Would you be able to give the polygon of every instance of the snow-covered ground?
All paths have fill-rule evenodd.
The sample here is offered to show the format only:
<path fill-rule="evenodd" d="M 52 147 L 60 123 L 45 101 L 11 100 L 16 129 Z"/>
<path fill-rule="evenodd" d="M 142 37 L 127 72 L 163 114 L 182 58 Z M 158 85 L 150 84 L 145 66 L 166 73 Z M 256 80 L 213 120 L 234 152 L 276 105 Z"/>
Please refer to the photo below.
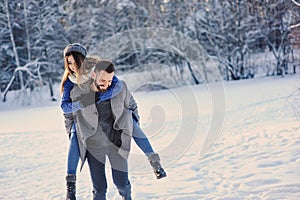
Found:
<path fill-rule="evenodd" d="M 147 199 L 251 199 L 300 199 L 300 121 L 296 119 L 293 109 L 297 109 L 299 95 L 288 98 L 300 85 L 298 76 L 286 76 L 285 78 L 275 77 L 224 83 L 224 88 L 218 84 L 194 86 L 156 92 L 135 94 L 139 107 L 142 119 L 141 124 L 154 147 L 160 154 L 169 177 L 157 181 L 147 160 L 136 146 L 132 143 L 132 153 L 129 159 L 130 171 L 130 178 L 133 190 L 133 198 L 138 200 Z M 68 139 L 64 130 L 62 114 L 58 102 L 47 106 L 12 109 L 2 109 L 0 116 L 0 199 L 10 200 L 15 199 L 64 199 L 65 189 L 66 158 L 68 146 Z M 92 188 L 87 164 L 82 172 L 78 172 L 77 196 L 79 200 L 91 199 Z M 109 181 L 108 199 L 120 199 L 116 189 L 112 182 L 109 168 L 107 168 L 107 177 Z M 5 104 L 1 103 L 0 107 L 4 108 Z"/>

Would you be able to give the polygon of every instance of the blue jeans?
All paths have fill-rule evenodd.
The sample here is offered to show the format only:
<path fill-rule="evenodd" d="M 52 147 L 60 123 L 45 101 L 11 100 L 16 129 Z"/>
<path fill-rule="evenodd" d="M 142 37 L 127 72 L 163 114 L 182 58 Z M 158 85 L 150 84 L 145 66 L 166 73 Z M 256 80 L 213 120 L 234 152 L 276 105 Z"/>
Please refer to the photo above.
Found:
<path fill-rule="evenodd" d="M 127 160 L 120 156 L 118 152 L 117 148 L 111 148 L 106 149 L 104 147 L 100 154 L 98 154 L 96 159 L 88 150 L 87 155 L 87 160 L 89 165 L 91 180 L 92 178 L 93 190 L 93 200 L 106 200 L 107 182 L 105 172 L 105 166 L 106 154 L 111 164 L 112 175 L 113 181 L 118 190 L 120 195 L 126 200 L 131 200 L 131 186 L 130 182 L 128 178 L 128 167 Z"/>
<path fill-rule="evenodd" d="M 132 136 L 135 142 L 138 146 L 143 152 L 147 156 L 152 153 L 154 153 L 154 151 L 148 139 L 145 134 L 135 120 L 133 120 L 133 131 Z"/>
<path fill-rule="evenodd" d="M 76 175 L 77 168 L 80 156 L 79 152 L 79 148 L 76 131 L 75 129 L 75 125 L 73 123 L 72 133 L 71 133 L 69 149 L 67 161 L 67 174 L 72 174 Z"/>
<path fill-rule="evenodd" d="M 77 137 L 75 128 L 75 124 L 73 124 L 72 132 L 70 140 L 69 152 L 68 153 L 67 173 L 70 174 L 76 174 L 78 164 L 80 155 L 79 153 L 79 149 Z M 152 153 L 154 153 L 154 151 L 148 139 L 145 134 L 136 122 L 133 119 L 133 138 L 135 142 L 142 151 L 147 156 Z"/>

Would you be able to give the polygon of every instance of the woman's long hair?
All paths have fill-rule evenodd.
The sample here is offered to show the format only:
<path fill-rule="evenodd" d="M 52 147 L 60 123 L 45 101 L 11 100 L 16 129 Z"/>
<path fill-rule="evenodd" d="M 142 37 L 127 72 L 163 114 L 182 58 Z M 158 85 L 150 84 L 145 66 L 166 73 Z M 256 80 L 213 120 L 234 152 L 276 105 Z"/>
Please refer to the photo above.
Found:
<path fill-rule="evenodd" d="M 93 68 L 96 64 L 96 63 L 100 61 L 100 58 L 96 56 L 87 56 L 85 59 L 84 56 L 82 54 L 75 52 L 68 52 L 64 58 L 64 69 L 65 69 L 61 82 L 60 90 L 62 94 L 64 90 L 64 84 L 67 79 L 69 75 L 74 74 L 76 77 L 76 81 L 77 83 L 81 83 L 82 77 L 89 74 L 89 73 Z M 69 69 L 67 58 L 71 55 L 72 55 L 75 61 L 76 71 L 74 72 Z"/>
<path fill-rule="evenodd" d="M 69 75 L 74 73 L 77 74 L 81 66 L 84 61 L 84 56 L 81 54 L 77 52 L 70 52 L 66 54 L 64 58 L 64 73 L 61 82 L 60 90 L 62 94 L 64 89 L 64 84 L 67 79 Z M 73 56 L 75 63 L 76 71 L 74 72 L 69 68 L 67 58 L 72 55 Z"/>

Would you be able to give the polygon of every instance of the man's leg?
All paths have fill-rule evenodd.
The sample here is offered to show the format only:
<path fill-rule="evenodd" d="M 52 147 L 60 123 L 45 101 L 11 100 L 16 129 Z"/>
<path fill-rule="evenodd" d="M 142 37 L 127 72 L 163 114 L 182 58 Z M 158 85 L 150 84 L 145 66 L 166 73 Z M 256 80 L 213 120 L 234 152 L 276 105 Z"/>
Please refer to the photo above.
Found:
<path fill-rule="evenodd" d="M 92 180 L 93 188 L 93 200 L 106 200 L 106 196 L 107 184 L 105 172 L 105 155 L 102 156 L 104 157 L 100 160 L 102 161 L 96 159 L 90 152 L 87 152 L 87 159 L 90 171 L 90 175 Z"/>
<path fill-rule="evenodd" d="M 128 165 L 127 160 L 126 160 L 117 153 L 117 151 L 113 150 L 108 156 L 112 169 L 112 171 L 113 181 L 116 186 L 118 190 L 120 195 L 126 200 L 131 200 L 131 186 L 130 182 L 128 178 Z"/>

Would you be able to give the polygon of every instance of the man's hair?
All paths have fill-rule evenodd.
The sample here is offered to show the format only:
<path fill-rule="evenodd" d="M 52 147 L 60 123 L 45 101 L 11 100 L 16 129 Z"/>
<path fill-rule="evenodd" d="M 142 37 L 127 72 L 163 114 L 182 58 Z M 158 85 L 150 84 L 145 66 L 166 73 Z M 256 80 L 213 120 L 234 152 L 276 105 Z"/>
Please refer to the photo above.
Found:
<path fill-rule="evenodd" d="M 95 66 L 95 70 L 93 71 L 97 72 L 101 72 L 99 71 L 103 70 L 110 74 L 111 73 L 115 71 L 115 67 L 113 63 L 109 60 L 100 60 Z"/>

